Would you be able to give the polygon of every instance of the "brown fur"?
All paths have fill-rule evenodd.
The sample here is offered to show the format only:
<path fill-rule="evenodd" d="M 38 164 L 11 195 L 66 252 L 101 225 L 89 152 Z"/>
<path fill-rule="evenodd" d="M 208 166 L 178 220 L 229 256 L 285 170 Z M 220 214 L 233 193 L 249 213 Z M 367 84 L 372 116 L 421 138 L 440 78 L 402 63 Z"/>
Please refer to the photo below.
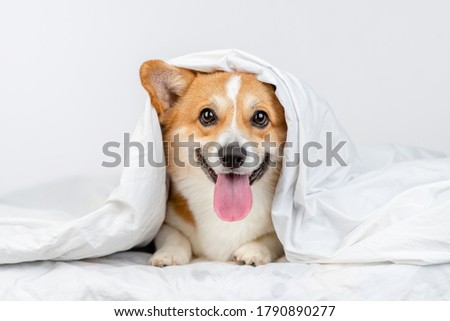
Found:
<path fill-rule="evenodd" d="M 195 225 L 195 220 L 193 215 L 189 207 L 187 200 L 171 185 L 169 192 L 169 202 L 168 206 L 172 206 L 174 211 L 188 223 L 194 225 Z"/>

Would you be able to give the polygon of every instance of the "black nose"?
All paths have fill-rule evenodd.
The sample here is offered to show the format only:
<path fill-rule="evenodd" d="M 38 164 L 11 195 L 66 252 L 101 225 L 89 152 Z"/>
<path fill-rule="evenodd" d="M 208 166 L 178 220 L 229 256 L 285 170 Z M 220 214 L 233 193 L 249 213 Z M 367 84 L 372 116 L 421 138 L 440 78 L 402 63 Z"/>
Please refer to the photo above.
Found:
<path fill-rule="evenodd" d="M 227 145 L 219 150 L 219 157 L 221 162 L 224 167 L 235 169 L 240 167 L 244 162 L 247 155 L 246 150 L 238 145 L 240 143 L 234 142 Z"/>

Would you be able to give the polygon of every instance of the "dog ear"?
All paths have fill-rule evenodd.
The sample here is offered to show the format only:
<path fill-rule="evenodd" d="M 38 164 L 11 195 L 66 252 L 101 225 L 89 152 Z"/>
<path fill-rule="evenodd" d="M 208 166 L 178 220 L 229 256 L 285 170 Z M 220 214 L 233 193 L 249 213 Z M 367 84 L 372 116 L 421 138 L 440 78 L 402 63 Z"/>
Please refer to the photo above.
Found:
<path fill-rule="evenodd" d="M 173 107 L 181 95 L 183 95 L 195 77 L 195 73 L 186 69 L 174 67 L 160 60 L 151 60 L 143 63 L 140 69 L 140 74 L 141 82 L 143 86 L 149 94 L 151 101 L 157 112 L 160 118 L 168 108 Z"/>

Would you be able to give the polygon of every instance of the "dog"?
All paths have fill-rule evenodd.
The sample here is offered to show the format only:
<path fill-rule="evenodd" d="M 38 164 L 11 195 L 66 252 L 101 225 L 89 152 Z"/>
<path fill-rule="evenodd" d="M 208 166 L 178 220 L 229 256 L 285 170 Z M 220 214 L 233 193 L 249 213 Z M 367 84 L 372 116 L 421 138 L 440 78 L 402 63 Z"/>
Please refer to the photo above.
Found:
<path fill-rule="evenodd" d="M 170 65 L 160 60 L 151 60 L 141 64 L 140 75 L 142 85 L 148 93 L 161 125 L 167 166 L 167 171 L 170 182 L 165 221 L 155 239 L 156 251 L 149 260 L 149 264 L 158 267 L 187 264 L 195 257 L 216 261 L 235 261 L 240 264 L 257 266 L 271 262 L 283 255 L 283 248 L 275 233 L 271 217 L 271 207 L 282 164 L 283 145 L 286 139 L 287 126 L 283 108 L 275 94 L 275 86 L 258 81 L 254 75 L 249 73 L 220 71 L 209 73 L 196 72 Z M 189 141 L 192 136 L 197 145 L 193 148 L 182 148 L 182 144 Z M 270 149 L 263 145 L 268 138 L 279 147 Z"/>

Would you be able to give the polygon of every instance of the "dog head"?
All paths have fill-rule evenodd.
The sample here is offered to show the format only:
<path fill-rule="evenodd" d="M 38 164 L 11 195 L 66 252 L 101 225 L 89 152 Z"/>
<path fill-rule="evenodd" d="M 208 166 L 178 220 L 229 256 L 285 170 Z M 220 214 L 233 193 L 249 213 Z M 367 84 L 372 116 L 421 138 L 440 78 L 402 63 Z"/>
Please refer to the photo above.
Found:
<path fill-rule="evenodd" d="M 216 72 L 207 74 L 171 66 L 160 60 L 154 60 L 143 63 L 140 70 L 141 81 L 150 96 L 152 104 L 156 109 L 162 127 L 169 175 L 173 181 L 207 180 L 209 184 L 214 184 L 214 210 L 222 220 L 233 221 L 243 219 L 252 208 L 252 184 L 276 184 L 280 168 L 280 158 L 287 128 L 283 108 L 276 97 L 273 86 L 259 81 L 252 74 L 242 73 Z"/>

